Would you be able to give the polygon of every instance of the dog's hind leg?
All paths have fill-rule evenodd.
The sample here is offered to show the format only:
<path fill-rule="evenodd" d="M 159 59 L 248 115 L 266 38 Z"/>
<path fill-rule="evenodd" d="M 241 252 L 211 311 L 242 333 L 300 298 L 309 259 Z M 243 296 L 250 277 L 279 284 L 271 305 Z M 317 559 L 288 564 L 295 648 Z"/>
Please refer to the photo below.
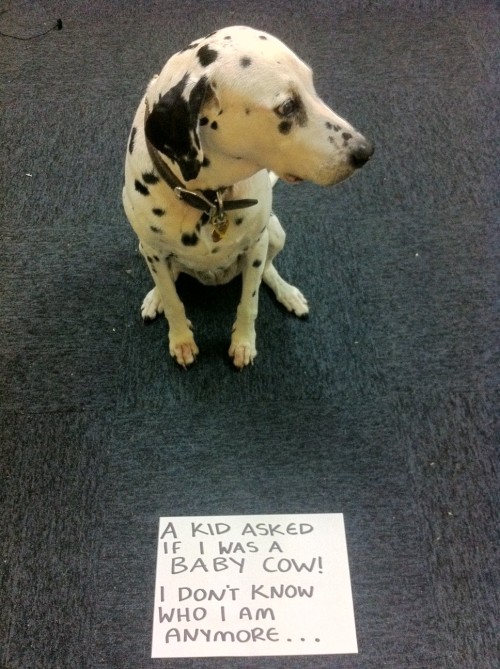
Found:
<path fill-rule="evenodd" d="M 263 274 L 263 280 L 274 292 L 278 301 L 282 304 L 290 311 L 301 317 L 306 316 L 309 311 L 307 300 L 298 289 L 284 280 L 279 274 L 273 264 L 273 260 L 283 247 L 286 239 L 286 234 L 281 225 L 277 217 L 272 213 L 268 224 L 269 238 L 269 242 L 268 253 Z"/>
<path fill-rule="evenodd" d="M 159 292 L 155 285 L 146 295 L 142 303 L 141 310 L 141 315 L 144 321 L 150 321 L 155 319 L 159 314 L 163 313 L 163 306 Z"/>

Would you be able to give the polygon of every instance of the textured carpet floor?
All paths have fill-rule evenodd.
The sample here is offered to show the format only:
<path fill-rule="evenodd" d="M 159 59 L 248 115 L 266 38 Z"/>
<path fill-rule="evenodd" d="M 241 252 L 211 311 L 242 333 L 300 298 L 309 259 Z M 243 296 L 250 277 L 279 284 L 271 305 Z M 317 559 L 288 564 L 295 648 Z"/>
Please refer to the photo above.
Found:
<path fill-rule="evenodd" d="M 73 2 L 51 0 L 41 3 L 0 2 L 0 32 L 28 39 L 0 36 L 1 107 L 0 383 L 0 540 L 0 666 L 9 669 L 100 669 L 193 668 L 492 669 L 497 667 L 495 622 L 498 618 L 498 429 L 498 149 L 498 11 L 493 2 L 380 2 L 374 1 L 248 2 Z M 281 272 L 307 295 L 312 308 L 308 321 L 294 319 L 263 289 L 257 328 L 259 354 L 252 369 L 234 373 L 226 354 L 240 284 L 211 289 L 182 278 L 179 289 L 195 327 L 201 353 L 197 364 L 185 374 L 168 357 L 165 322 L 142 326 L 138 306 L 151 283 L 120 204 L 125 147 L 132 117 L 148 78 L 159 70 L 168 56 L 198 36 L 230 24 L 248 24 L 276 34 L 314 68 L 317 90 L 331 106 L 376 142 L 375 158 L 353 179 L 330 190 L 310 185 L 276 185 L 274 206 L 289 236 L 277 263 Z M 344 512 L 359 648 L 356 656 L 179 660 L 150 660 L 157 521 L 160 515 Z M 60 16 L 64 29 L 33 37 L 51 28 Z"/>

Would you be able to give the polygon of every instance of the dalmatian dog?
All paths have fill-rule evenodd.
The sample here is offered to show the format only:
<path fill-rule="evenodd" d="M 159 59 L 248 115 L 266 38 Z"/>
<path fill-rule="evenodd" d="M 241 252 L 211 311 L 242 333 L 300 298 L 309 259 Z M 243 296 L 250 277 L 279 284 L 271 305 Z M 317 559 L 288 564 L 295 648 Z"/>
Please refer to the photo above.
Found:
<path fill-rule="evenodd" d="M 176 280 L 183 271 L 205 284 L 223 284 L 242 274 L 241 296 L 232 332 L 229 353 L 235 366 L 241 369 L 253 362 L 257 352 L 255 327 L 260 283 L 264 280 L 287 310 L 301 317 L 308 313 L 308 303 L 300 291 L 282 278 L 272 262 L 285 243 L 285 233 L 272 209 L 272 185 L 279 178 L 291 184 L 306 180 L 325 186 L 336 184 L 350 176 L 368 161 L 374 151 L 373 144 L 335 113 L 315 93 L 311 69 L 278 39 L 264 32 L 243 26 L 224 28 L 195 41 L 169 59 L 161 72 L 151 80 L 135 115 L 127 147 L 123 199 L 125 212 L 140 241 L 139 247 L 155 283 L 142 302 L 142 318 L 149 321 L 163 312 L 168 322 L 170 353 L 183 368 L 193 363 L 199 351 L 184 307 L 176 290 Z"/>

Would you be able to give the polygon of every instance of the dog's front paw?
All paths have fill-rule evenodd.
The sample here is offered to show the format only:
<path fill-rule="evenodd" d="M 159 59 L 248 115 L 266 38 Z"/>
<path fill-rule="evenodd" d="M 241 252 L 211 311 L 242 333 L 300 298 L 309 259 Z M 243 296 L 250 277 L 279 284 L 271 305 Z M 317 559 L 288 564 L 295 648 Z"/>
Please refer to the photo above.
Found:
<path fill-rule="evenodd" d="M 287 285 L 285 289 L 276 298 L 286 307 L 288 311 L 292 312 L 299 317 L 305 317 L 309 312 L 308 302 L 302 293 L 295 286 Z"/>
<path fill-rule="evenodd" d="M 233 333 L 229 354 L 233 359 L 234 365 L 241 370 L 250 364 L 253 364 L 253 361 L 257 354 L 257 351 L 255 345 L 255 334 L 248 336 L 241 336 L 236 329 Z"/>
<path fill-rule="evenodd" d="M 174 332 L 170 331 L 169 336 L 169 347 L 171 356 L 175 358 L 178 364 L 185 368 L 190 365 L 193 364 L 199 352 L 199 350 L 194 340 L 192 332 L 189 329 L 184 332 Z"/>
<path fill-rule="evenodd" d="M 159 314 L 163 313 L 163 306 L 161 298 L 158 289 L 155 287 L 148 292 L 143 301 L 141 308 L 141 315 L 144 321 L 154 320 Z"/>

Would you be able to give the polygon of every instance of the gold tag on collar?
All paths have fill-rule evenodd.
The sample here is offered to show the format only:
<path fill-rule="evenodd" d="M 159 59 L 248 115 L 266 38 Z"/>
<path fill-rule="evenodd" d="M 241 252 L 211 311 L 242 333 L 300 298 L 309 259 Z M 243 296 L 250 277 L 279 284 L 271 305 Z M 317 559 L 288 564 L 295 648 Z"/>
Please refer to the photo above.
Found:
<path fill-rule="evenodd" d="M 229 219 L 226 213 L 219 214 L 212 217 L 211 223 L 212 225 L 212 241 L 215 243 L 219 242 L 225 235 L 229 226 Z"/>

